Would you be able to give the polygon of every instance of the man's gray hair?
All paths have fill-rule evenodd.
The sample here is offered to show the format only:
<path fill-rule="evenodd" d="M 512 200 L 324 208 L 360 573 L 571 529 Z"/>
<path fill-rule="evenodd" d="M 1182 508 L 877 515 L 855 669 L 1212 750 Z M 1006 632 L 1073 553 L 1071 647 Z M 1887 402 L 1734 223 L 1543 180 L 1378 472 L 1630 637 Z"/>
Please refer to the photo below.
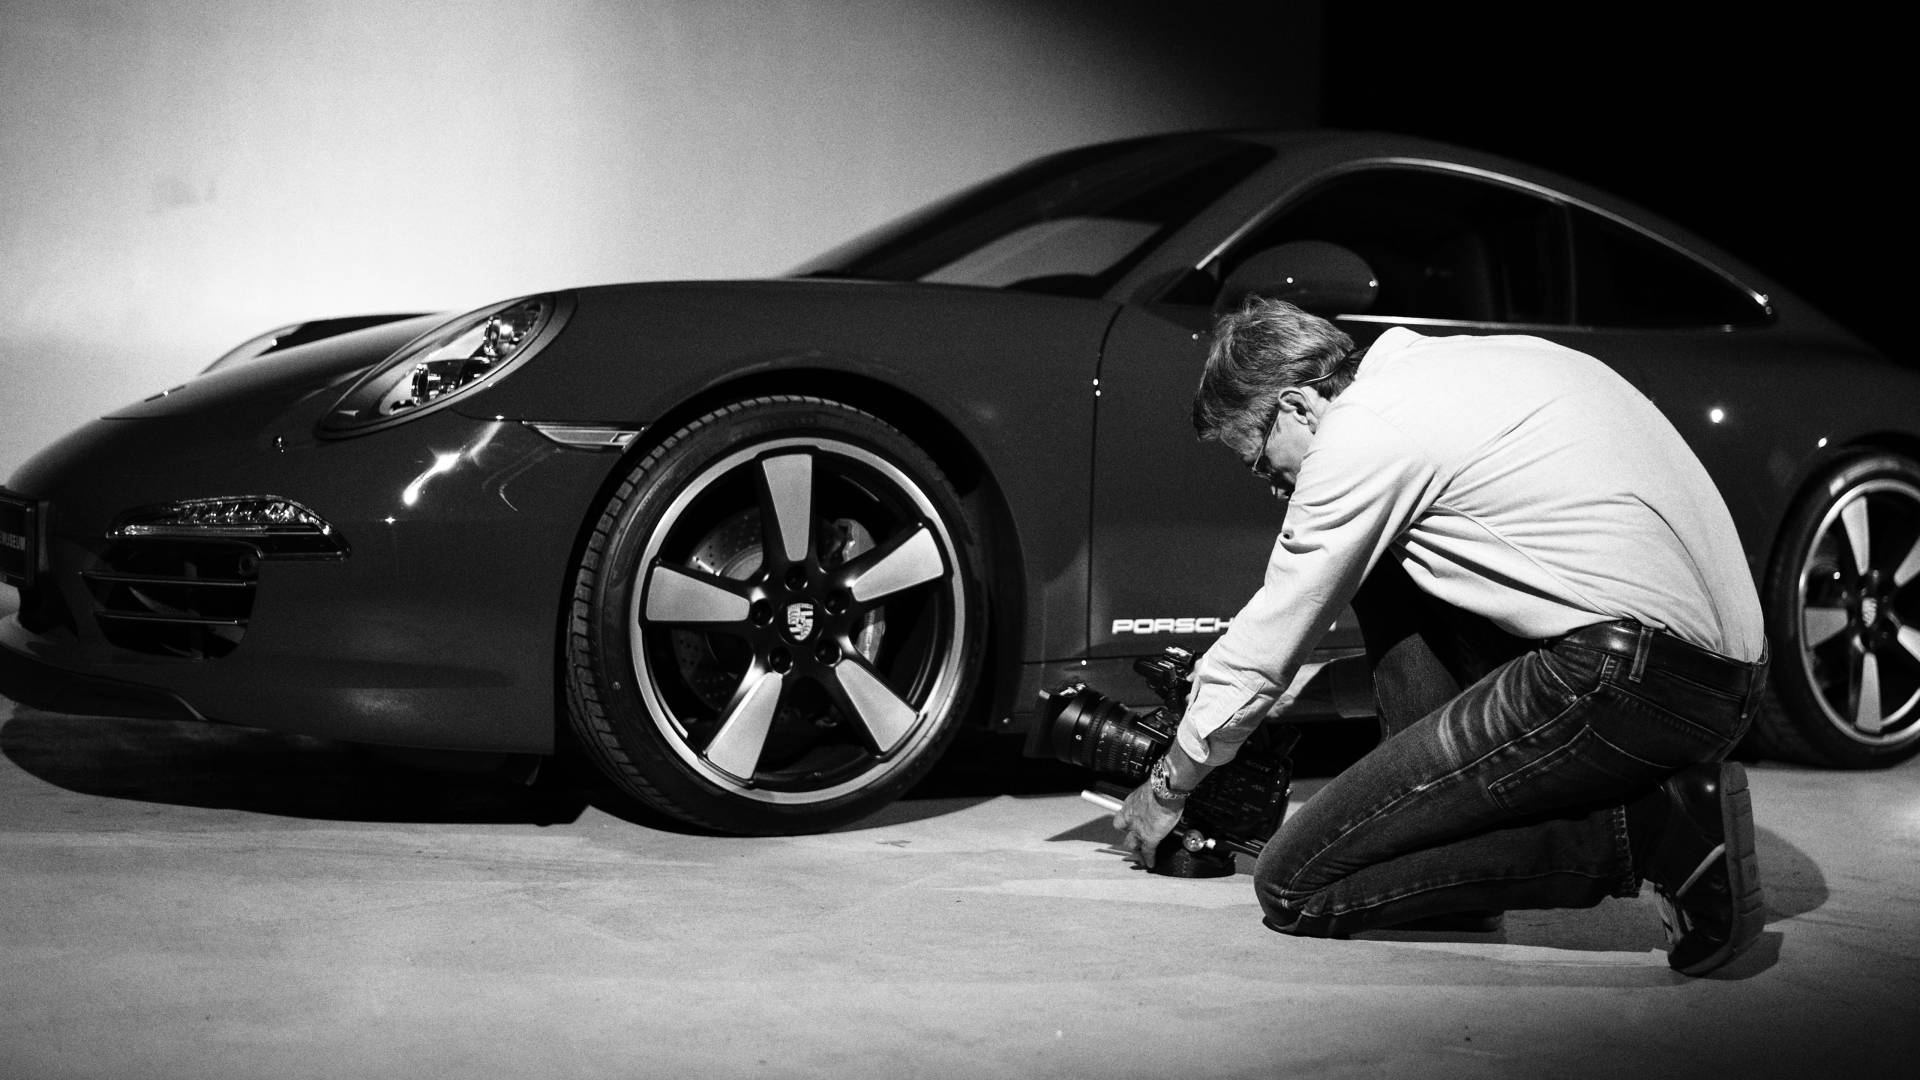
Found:
<path fill-rule="evenodd" d="M 1351 383 L 1358 366 L 1352 339 L 1333 324 L 1284 301 L 1250 297 L 1239 310 L 1221 315 L 1213 328 L 1210 349 L 1192 408 L 1192 422 L 1201 440 L 1217 440 L 1234 431 L 1254 440 L 1260 437 L 1268 418 L 1265 413 L 1280 389 L 1313 384 L 1323 397 L 1334 398 Z"/>

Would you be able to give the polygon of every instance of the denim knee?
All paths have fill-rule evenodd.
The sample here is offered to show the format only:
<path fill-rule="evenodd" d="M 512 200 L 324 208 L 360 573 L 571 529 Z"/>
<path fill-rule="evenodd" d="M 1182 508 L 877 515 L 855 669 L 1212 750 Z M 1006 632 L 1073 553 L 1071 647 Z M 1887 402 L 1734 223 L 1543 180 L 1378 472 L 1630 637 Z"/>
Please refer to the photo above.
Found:
<path fill-rule="evenodd" d="M 1283 853 L 1277 837 L 1265 846 L 1255 863 L 1253 874 L 1255 893 L 1269 927 L 1284 932 L 1296 921 L 1307 896 L 1291 893 L 1286 886 L 1293 876 L 1294 869 Z"/>

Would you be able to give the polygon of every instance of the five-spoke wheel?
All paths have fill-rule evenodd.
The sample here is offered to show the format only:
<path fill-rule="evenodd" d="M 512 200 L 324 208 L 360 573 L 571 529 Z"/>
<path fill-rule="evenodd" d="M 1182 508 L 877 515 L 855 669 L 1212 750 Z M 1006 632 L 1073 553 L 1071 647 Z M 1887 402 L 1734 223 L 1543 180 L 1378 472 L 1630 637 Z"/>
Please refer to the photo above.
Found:
<path fill-rule="evenodd" d="M 1767 589 L 1770 629 L 1777 652 L 1771 664 L 1778 707 L 1762 711 L 1757 736 L 1767 752 L 1818 764 L 1857 767 L 1886 764 L 1920 750 L 1920 581 L 1920 465 L 1896 455 L 1876 454 L 1852 460 L 1832 474 L 1790 517 Z"/>
<path fill-rule="evenodd" d="M 608 501 L 577 572 L 568 657 L 572 720 L 590 754 L 613 781 L 638 798 L 679 818 L 730 832 L 793 832 L 829 827 L 889 802 L 928 769 L 952 735 L 977 675 L 983 626 L 978 565 L 954 493 L 932 461 L 898 431 L 863 412 L 816 398 L 757 398 L 703 416 L 657 444 Z"/>

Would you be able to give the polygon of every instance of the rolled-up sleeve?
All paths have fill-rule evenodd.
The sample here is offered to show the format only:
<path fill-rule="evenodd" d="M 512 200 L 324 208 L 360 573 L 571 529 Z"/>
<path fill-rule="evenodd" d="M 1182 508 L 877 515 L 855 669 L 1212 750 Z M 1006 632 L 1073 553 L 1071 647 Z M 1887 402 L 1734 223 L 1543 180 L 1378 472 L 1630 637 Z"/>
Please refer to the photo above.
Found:
<path fill-rule="evenodd" d="M 1336 401 L 1325 414 L 1301 469 L 1295 491 L 1266 568 L 1263 583 L 1236 616 L 1229 629 L 1197 662 L 1188 706 L 1176 738 L 1192 759 L 1211 765 L 1224 764 L 1272 711 L 1291 702 L 1288 688 L 1298 668 L 1338 613 L 1344 609 L 1377 559 L 1437 497 L 1442 483 L 1430 455 L 1369 409 Z"/>

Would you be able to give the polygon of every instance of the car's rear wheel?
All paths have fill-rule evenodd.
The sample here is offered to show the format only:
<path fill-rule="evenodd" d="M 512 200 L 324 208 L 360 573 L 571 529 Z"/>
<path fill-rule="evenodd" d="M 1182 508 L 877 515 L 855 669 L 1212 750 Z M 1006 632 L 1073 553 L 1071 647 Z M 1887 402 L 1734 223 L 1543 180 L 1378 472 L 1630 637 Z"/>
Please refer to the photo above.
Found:
<path fill-rule="evenodd" d="M 954 492 L 932 460 L 898 431 L 865 412 L 813 397 L 763 397 L 730 405 L 696 419 L 655 444 L 607 500 L 576 571 L 565 655 L 571 721 L 590 758 L 624 792 L 681 820 L 729 833 L 813 832 L 857 818 L 894 799 L 926 772 L 951 740 L 977 680 L 985 625 L 978 559 Z"/>
<path fill-rule="evenodd" d="M 1772 693 L 1756 720 L 1754 739 L 1763 754 L 1829 767 L 1861 768 L 1892 764 L 1920 751 L 1920 464 L 1897 454 L 1877 453 L 1850 460 L 1819 482 L 1789 517 L 1764 589 L 1772 648 Z"/>

